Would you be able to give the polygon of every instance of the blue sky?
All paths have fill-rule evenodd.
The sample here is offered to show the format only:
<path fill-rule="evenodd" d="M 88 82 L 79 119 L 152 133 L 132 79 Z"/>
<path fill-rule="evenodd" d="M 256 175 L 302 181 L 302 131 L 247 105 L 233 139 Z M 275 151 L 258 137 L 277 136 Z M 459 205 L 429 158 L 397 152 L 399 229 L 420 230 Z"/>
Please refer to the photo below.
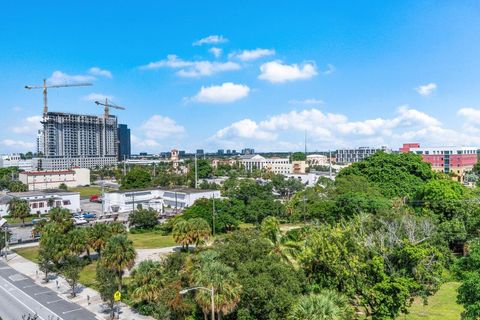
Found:
<path fill-rule="evenodd" d="M 42 108 L 41 91 L 26 91 L 24 85 L 40 84 L 45 77 L 52 83 L 93 82 L 93 87 L 56 89 L 49 92 L 49 110 L 100 114 L 102 110 L 90 100 L 108 95 L 115 103 L 127 107 L 125 111 L 114 111 L 121 123 L 127 123 L 132 130 L 133 151 L 161 152 L 175 147 L 188 150 L 253 147 L 260 151 L 273 150 L 291 151 L 303 149 L 303 137 L 306 130 L 309 150 L 323 150 L 347 147 L 387 145 L 396 148 L 403 142 L 420 142 L 425 145 L 480 145 L 480 3 L 476 1 L 294 1 L 79 1 L 75 3 L 26 1 L 4 3 L 0 12 L 0 111 L 0 153 L 34 150 L 35 133 Z"/>

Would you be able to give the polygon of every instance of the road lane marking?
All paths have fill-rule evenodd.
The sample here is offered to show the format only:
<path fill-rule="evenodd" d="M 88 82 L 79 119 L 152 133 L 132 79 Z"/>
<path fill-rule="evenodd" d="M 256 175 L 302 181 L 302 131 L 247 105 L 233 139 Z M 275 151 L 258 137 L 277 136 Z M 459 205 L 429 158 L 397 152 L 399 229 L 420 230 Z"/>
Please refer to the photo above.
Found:
<path fill-rule="evenodd" d="M 33 294 L 35 295 L 33 296 L 35 296 L 48 293 L 53 293 L 53 291 L 49 290 L 50 291 L 45 291 Z"/>
<path fill-rule="evenodd" d="M 48 301 L 47 304 L 56 303 L 56 302 L 65 301 L 65 300 L 60 298 L 60 299 L 55 300 L 51 301 Z"/>
<path fill-rule="evenodd" d="M 27 305 L 24 303 L 18 298 L 9 292 L 9 291 L 2 288 L 2 290 L 3 290 L 14 299 L 20 303 L 22 305 L 33 313 L 33 314 L 37 314 L 38 318 L 41 319 L 46 320 L 43 318 L 35 311 Z"/>
<path fill-rule="evenodd" d="M 80 308 L 75 309 L 63 312 L 61 313 L 66 314 L 73 312 L 82 310 L 84 309 L 80 307 Z"/>
<path fill-rule="evenodd" d="M 21 288 L 26 288 L 35 287 L 38 285 L 35 284 L 31 285 L 24 286 Z"/>
<path fill-rule="evenodd" d="M 42 304 L 29 295 L 18 287 L 17 287 L 12 283 L 8 282 L 4 277 L 0 276 L 0 280 L 5 283 L 9 284 L 17 290 L 27 298 L 28 298 L 32 301 L 42 309 L 57 317 L 58 319 L 62 319 L 58 314 L 54 312 L 46 306 Z M 17 298 L 13 295 L 9 293 L 9 294 L 17 300 L 23 305 L 25 304 L 22 302 Z M 33 311 L 33 312 L 37 314 L 39 313 L 34 311 L 29 307 L 27 306 L 28 309 Z M 39 316 L 39 318 L 44 320 L 46 319 Z M 6 291 L 6 290 L 2 288 L 2 289 Z"/>

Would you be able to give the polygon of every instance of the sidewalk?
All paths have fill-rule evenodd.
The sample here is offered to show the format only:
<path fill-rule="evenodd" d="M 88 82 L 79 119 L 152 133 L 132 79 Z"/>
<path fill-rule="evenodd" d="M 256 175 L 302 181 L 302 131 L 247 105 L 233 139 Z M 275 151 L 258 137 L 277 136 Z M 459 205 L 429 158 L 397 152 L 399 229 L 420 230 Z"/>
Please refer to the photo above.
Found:
<path fill-rule="evenodd" d="M 38 266 L 34 263 L 12 252 L 8 256 L 8 260 L 6 263 L 11 267 L 33 279 L 37 284 L 55 291 L 63 298 L 69 301 L 71 301 L 81 306 L 95 314 L 98 319 L 109 319 L 109 313 L 100 297 L 99 293 L 92 289 L 79 284 L 77 296 L 74 298 L 70 298 L 70 289 L 65 279 L 60 276 L 46 283 L 42 282 L 43 277 L 43 273 L 38 270 Z M 153 319 L 153 318 L 140 315 L 128 306 L 121 302 L 120 307 L 121 311 L 120 315 L 120 319 L 132 320 L 141 319 Z M 89 299 L 90 303 L 88 303 L 87 296 Z M 58 289 L 57 286 L 57 280 L 58 282 Z"/>

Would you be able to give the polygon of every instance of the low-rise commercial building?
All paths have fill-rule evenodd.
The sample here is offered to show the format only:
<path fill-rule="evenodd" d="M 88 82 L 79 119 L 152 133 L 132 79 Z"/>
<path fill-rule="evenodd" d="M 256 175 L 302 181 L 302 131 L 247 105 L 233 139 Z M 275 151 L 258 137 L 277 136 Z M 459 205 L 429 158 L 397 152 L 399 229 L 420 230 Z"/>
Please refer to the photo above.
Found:
<path fill-rule="evenodd" d="M 31 171 L 21 172 L 19 175 L 19 180 L 28 186 L 28 190 L 58 189 L 62 183 L 69 187 L 85 186 L 90 184 L 90 169 L 82 168 L 75 168 L 70 170 L 42 171 Z"/>
<path fill-rule="evenodd" d="M 20 155 L 18 154 L 10 154 L 8 155 L 2 155 L 0 158 L 0 168 L 14 167 L 18 167 L 20 170 L 27 171 L 32 170 L 32 159 L 22 159 Z"/>
<path fill-rule="evenodd" d="M 474 165 L 478 162 L 478 155 L 479 147 L 462 147 L 456 146 L 434 147 L 420 147 L 420 144 L 416 143 L 407 143 L 400 148 L 400 152 L 405 153 L 410 152 L 421 155 L 423 161 L 431 164 L 434 171 L 441 172 L 448 174 L 453 174 L 457 176 L 459 181 L 463 181 L 464 173 L 472 170 Z"/>
<path fill-rule="evenodd" d="M 31 214 L 45 214 L 52 208 L 57 207 L 66 209 L 73 213 L 81 211 L 80 202 L 80 193 L 76 192 L 70 192 L 58 190 L 46 190 L 42 191 L 12 192 L 0 196 L 0 217 L 3 216 L 8 215 L 8 209 L 10 201 L 15 198 L 26 200 L 29 205 Z"/>
<path fill-rule="evenodd" d="M 183 209 L 192 205 L 197 200 L 203 198 L 221 198 L 220 190 L 207 190 L 187 188 L 176 188 L 172 189 L 153 189 L 131 190 L 109 192 L 104 194 L 104 212 L 130 212 L 140 204 L 143 208 L 151 208 L 159 212 L 163 212 L 165 208 L 171 208 L 178 212 L 182 211 Z"/>
<path fill-rule="evenodd" d="M 347 164 L 361 161 L 378 152 L 384 152 L 389 153 L 392 151 L 383 145 L 381 148 L 366 147 L 362 147 L 354 149 L 338 149 L 336 152 L 336 162 L 342 164 Z"/>

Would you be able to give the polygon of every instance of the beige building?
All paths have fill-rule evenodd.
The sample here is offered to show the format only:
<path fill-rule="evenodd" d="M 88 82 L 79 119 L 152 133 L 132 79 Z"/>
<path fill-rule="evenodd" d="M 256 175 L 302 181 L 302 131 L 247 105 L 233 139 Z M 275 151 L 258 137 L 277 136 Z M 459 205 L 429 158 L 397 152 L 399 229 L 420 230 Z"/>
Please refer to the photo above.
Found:
<path fill-rule="evenodd" d="M 89 185 L 90 183 L 90 170 L 86 168 L 75 168 L 70 170 L 42 171 L 33 171 L 21 172 L 19 175 L 19 180 L 28 186 L 28 190 L 37 190 L 58 189 L 62 183 L 69 187 L 75 187 Z"/>

